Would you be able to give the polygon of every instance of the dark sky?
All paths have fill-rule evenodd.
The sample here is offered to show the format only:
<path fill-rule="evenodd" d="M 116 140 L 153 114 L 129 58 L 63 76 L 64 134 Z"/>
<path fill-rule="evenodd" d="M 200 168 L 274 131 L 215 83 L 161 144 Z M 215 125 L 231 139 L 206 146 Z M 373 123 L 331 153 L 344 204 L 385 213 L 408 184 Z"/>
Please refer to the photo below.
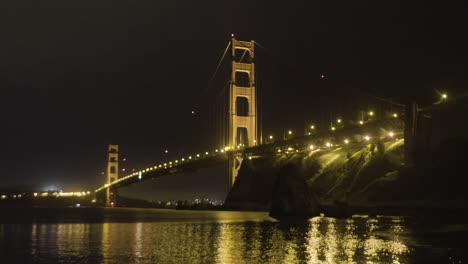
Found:
<path fill-rule="evenodd" d="M 261 106 L 263 131 L 279 132 L 284 127 L 300 128 L 304 123 L 336 108 L 336 115 L 344 98 L 350 100 L 358 90 L 402 102 L 415 99 L 424 104 L 434 99 L 436 89 L 453 93 L 468 92 L 467 19 L 468 10 L 464 1 L 340 1 L 328 0 L 306 1 L 223 1 L 163 0 L 23 1 L 0 2 L 0 113 L 1 130 L 0 175 L 1 185 L 35 184 L 42 186 L 96 185 L 103 182 L 100 172 L 104 170 L 107 143 L 121 144 L 122 155 L 128 158 L 127 168 L 142 168 L 164 158 L 176 158 L 180 155 L 217 147 L 207 125 L 206 109 L 221 87 L 207 84 L 232 33 L 240 40 L 257 40 L 264 48 L 257 48 L 258 90 Z M 208 181 L 205 187 L 207 191 L 218 188 L 221 184 Z M 328 76 L 323 81 L 318 77 L 322 74 Z M 171 150 L 167 156 L 163 152 L 165 148 Z M 194 108 L 198 115 L 190 115 Z"/>

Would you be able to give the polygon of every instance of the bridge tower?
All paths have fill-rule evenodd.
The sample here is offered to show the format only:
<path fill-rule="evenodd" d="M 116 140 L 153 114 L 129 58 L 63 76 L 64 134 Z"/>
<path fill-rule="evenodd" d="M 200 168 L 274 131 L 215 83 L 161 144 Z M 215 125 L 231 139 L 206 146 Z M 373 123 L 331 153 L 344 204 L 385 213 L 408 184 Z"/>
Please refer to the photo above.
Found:
<path fill-rule="evenodd" d="M 254 53 L 255 41 L 240 41 L 232 37 L 231 44 L 231 54 L 232 58 L 230 82 L 228 144 L 232 148 L 254 146 L 257 142 L 257 114 L 256 97 L 255 74 Z M 241 152 L 233 151 L 229 160 L 229 184 L 231 188 L 235 181 L 242 162 L 242 156 Z"/>
<path fill-rule="evenodd" d="M 110 144 L 108 148 L 108 152 L 107 171 L 107 175 L 106 184 L 108 184 L 118 179 L 118 154 L 119 146 L 117 145 Z M 113 193 L 112 192 L 111 188 L 106 188 L 106 206 L 109 206 L 112 200 Z"/>

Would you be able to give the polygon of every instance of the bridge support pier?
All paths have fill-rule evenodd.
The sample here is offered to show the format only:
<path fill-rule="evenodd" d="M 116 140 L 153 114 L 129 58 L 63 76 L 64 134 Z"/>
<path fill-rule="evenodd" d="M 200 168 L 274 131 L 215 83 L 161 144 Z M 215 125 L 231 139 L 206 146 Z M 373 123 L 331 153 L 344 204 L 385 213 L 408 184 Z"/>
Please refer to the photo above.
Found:
<path fill-rule="evenodd" d="M 233 187 L 234 184 L 241 166 L 243 161 L 243 158 L 241 153 L 239 152 L 233 152 L 229 158 L 229 179 L 228 184 L 229 182 L 229 189 Z"/>

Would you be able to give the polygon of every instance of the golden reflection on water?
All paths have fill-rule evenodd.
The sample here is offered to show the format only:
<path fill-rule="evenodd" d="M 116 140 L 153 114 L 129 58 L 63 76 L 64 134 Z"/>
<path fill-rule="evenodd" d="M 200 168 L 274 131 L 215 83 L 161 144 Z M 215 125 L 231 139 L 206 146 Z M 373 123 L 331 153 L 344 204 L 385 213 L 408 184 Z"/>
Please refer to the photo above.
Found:
<path fill-rule="evenodd" d="M 385 239 L 375 234 L 377 230 L 380 226 L 377 218 L 365 218 L 363 219 L 355 218 L 343 220 L 339 226 L 337 219 L 324 217 L 316 217 L 311 219 L 308 234 L 308 241 L 307 251 L 309 256 L 308 263 L 360 263 L 364 262 L 369 264 L 376 263 L 400 263 L 400 256 L 408 252 L 408 248 L 399 239 L 399 233 L 403 233 L 403 226 L 392 220 L 390 227 L 391 235 Z"/>
<path fill-rule="evenodd" d="M 59 260 L 64 259 L 66 263 L 91 258 L 97 261 L 88 263 L 220 263 L 308 263 L 314 264 L 327 263 L 407 263 L 409 248 L 403 242 L 402 235 L 406 235 L 405 230 L 405 222 L 400 218 L 379 218 L 361 217 L 346 219 L 337 219 L 325 217 L 315 217 L 304 223 L 294 224 L 271 222 L 159 222 L 64 224 L 33 224 L 30 230 L 31 240 L 31 251 L 32 255 L 57 254 Z"/>

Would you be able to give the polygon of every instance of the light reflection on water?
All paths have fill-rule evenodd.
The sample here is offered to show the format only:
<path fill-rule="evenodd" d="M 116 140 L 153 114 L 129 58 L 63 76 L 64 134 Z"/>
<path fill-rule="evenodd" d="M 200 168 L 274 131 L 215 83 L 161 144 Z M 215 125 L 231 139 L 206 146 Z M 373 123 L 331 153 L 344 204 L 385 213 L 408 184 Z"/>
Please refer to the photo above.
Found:
<path fill-rule="evenodd" d="M 183 221 L 139 222 L 77 223 L 0 224 L 0 256 L 10 258 L 10 263 L 173 263 L 370 263 L 414 263 L 412 252 L 413 243 L 404 244 L 413 240 L 404 218 L 386 217 L 375 218 L 361 217 L 346 219 L 338 219 L 323 217 L 316 217 L 304 222 L 291 224 L 268 221 L 252 222 L 232 221 L 201 221 L 197 222 Z"/>

